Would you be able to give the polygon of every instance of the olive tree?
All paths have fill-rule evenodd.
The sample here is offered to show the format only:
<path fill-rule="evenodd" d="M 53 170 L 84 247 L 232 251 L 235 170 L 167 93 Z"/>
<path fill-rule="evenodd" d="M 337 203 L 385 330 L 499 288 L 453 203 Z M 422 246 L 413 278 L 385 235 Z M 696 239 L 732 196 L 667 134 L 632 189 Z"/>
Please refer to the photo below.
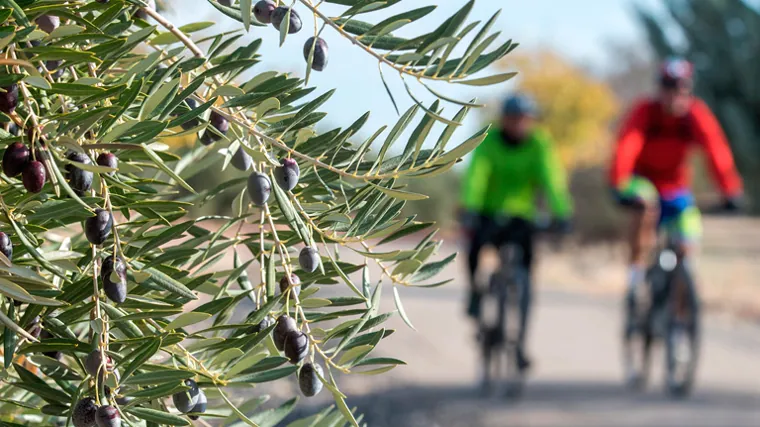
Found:
<path fill-rule="evenodd" d="M 0 182 L 0 311 L 3 367 L 0 379 L 0 425 L 141 426 L 211 424 L 262 426 L 278 424 L 292 411 L 299 396 L 267 411 L 258 406 L 267 399 L 252 386 L 279 380 L 297 382 L 304 397 L 330 392 L 336 404 L 297 425 L 358 425 L 362 420 L 348 406 L 335 378 L 347 373 L 380 374 L 404 362 L 372 353 L 393 331 L 382 326 L 396 312 L 409 324 L 400 298 L 405 287 L 434 287 L 447 282 L 434 278 L 454 257 L 440 259 L 433 225 L 400 215 L 405 202 L 426 197 L 403 188 L 396 180 L 430 178 L 447 170 L 482 141 L 487 128 L 454 144 L 450 142 L 468 111 L 480 105 L 447 97 L 434 84 L 490 85 L 510 79 L 511 73 L 471 77 L 516 46 L 509 41 L 497 46 L 491 30 L 497 15 L 485 23 L 468 21 L 472 0 L 430 32 L 410 38 L 395 37 L 392 32 L 429 14 L 435 7 L 414 8 L 370 24 L 374 12 L 396 5 L 401 0 L 250 1 L 210 0 L 217 11 L 242 23 L 237 31 L 202 37 L 196 34 L 214 23 L 174 25 L 157 11 L 155 3 L 136 0 L 0 0 L 0 137 L 4 149 Z M 334 93 L 307 86 L 310 72 L 326 72 L 342 58 L 330 58 L 322 31 L 336 31 L 406 84 L 412 102 L 395 124 L 370 132 L 370 138 L 357 140 L 369 113 L 342 127 L 318 134 L 313 128 L 326 115 L 318 109 Z M 303 43 L 305 79 L 256 68 L 261 40 L 240 44 L 241 34 L 254 26 L 275 28 L 268 33 L 282 42 Z M 190 218 L 188 207 L 206 203 L 227 191 L 236 194 L 232 215 Z M 202 170 L 239 168 L 236 177 L 213 188 L 192 188 L 186 181 Z M 198 135 L 198 144 L 180 157 L 160 141 L 180 135 Z M 411 250 L 387 248 L 396 239 L 414 235 L 419 243 Z M 434 94 L 437 101 L 424 106 L 413 92 L 423 88 Z M 395 308 L 380 307 L 381 293 L 393 292 Z M 343 10 L 336 18 L 324 14 L 324 2 Z M 337 248 L 357 254 L 358 263 L 346 262 Z M 456 114 L 443 114 L 444 103 L 455 105 Z M 412 132 L 405 142 L 398 143 L 407 128 Z M 328 297 L 319 287 L 333 285 Z"/>

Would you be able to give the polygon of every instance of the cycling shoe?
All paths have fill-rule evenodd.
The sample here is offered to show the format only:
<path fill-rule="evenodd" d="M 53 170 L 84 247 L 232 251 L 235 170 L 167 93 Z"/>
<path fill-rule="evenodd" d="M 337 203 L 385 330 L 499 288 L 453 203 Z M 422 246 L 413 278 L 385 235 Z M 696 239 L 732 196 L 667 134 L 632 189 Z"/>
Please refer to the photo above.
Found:
<path fill-rule="evenodd" d="M 517 366 L 520 372 L 525 372 L 530 370 L 532 364 L 531 359 L 521 350 L 517 350 Z"/>

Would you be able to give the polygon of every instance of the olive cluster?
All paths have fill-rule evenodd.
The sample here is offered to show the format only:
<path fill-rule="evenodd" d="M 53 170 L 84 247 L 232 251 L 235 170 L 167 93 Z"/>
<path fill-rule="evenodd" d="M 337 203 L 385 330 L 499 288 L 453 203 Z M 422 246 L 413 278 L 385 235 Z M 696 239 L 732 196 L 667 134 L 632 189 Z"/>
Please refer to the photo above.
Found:
<path fill-rule="evenodd" d="M 95 399 L 91 397 L 85 397 L 78 402 L 72 414 L 72 421 L 75 427 L 121 427 L 121 418 L 117 409 L 110 405 L 98 406 Z M 190 419 L 197 420 L 207 409 L 207 397 L 194 380 L 188 379 L 183 382 L 186 389 L 172 395 L 172 400 L 175 407 L 181 412 L 188 415 Z M 104 382 L 106 373 L 110 375 L 115 375 L 118 381 L 118 372 L 113 369 L 113 361 L 107 356 L 104 364 L 103 355 L 100 351 L 96 350 L 88 355 L 83 363 L 87 372 L 100 383 Z M 123 405 L 129 403 L 129 399 L 116 397 L 116 402 Z M 105 385 L 106 394 L 110 396 L 111 390 Z"/>
<path fill-rule="evenodd" d="M 302 21 L 299 15 L 295 9 L 283 6 L 277 6 L 273 0 L 260 0 L 254 6 L 254 16 L 259 22 L 267 24 L 271 23 L 273 27 L 279 30 L 289 13 L 288 34 L 298 33 L 302 28 Z M 305 43 L 303 51 L 304 58 L 307 62 L 313 50 L 312 69 L 322 72 L 327 65 L 328 59 L 328 46 L 324 39 L 317 37 L 310 37 Z"/>
<path fill-rule="evenodd" d="M 289 191 L 293 189 L 297 186 L 300 175 L 300 169 L 297 162 L 291 158 L 283 158 L 279 166 L 273 170 L 273 175 L 278 186 L 285 191 Z M 271 194 L 271 182 L 267 175 L 260 172 L 254 172 L 248 177 L 247 190 L 250 198 L 253 203 L 258 206 L 262 206 L 266 204 Z M 303 270 L 310 273 L 315 271 L 319 265 L 319 255 L 316 249 L 308 246 L 302 249 L 299 254 L 299 264 Z"/>
<path fill-rule="evenodd" d="M 199 418 L 199 414 L 205 413 L 207 409 L 207 398 L 202 389 L 200 389 L 195 381 L 191 379 L 186 379 L 183 384 L 189 389 L 179 392 L 172 395 L 172 400 L 176 408 L 181 412 L 185 414 L 189 414 L 190 419 L 196 420 Z"/>
<path fill-rule="evenodd" d="M 76 151 L 70 151 L 67 155 L 67 160 L 71 163 L 66 165 L 65 171 L 65 175 L 71 187 L 78 196 L 83 196 L 91 189 L 94 176 L 93 172 L 76 166 L 77 162 L 83 165 L 91 165 L 92 161 L 85 153 Z M 99 155 L 96 161 L 99 166 L 109 167 L 114 169 L 118 167 L 118 160 L 114 154 L 105 152 Z"/>
<path fill-rule="evenodd" d="M 36 193 L 41 191 L 47 179 L 47 173 L 42 161 L 38 151 L 33 158 L 30 149 L 24 143 L 18 142 L 9 144 L 3 156 L 2 164 L 3 172 L 9 177 L 15 177 L 22 174 L 22 181 L 24 186 L 28 191 Z M 8 86 L 0 88 L 0 111 L 10 116 L 13 114 L 18 104 L 19 87 L 14 83 Z M 34 129 L 30 129 L 30 137 L 34 137 Z"/>
<path fill-rule="evenodd" d="M 13 142 L 7 146 L 2 161 L 2 169 L 6 176 L 15 177 L 20 175 L 24 187 L 28 192 L 37 193 L 42 191 L 47 180 L 48 174 L 44 161 L 49 156 L 41 140 L 33 154 L 27 145 L 21 142 Z M 91 189 L 94 175 L 92 171 L 76 166 L 76 164 L 91 165 L 92 161 L 84 152 L 70 151 L 66 156 L 69 163 L 65 168 L 65 175 L 73 191 L 79 196 L 83 196 Z M 98 157 L 96 161 L 98 165 L 115 169 L 118 167 L 118 160 L 114 154 L 107 152 L 103 152 Z M 30 129 L 29 133 L 31 142 L 35 139 L 35 129 Z"/>
<path fill-rule="evenodd" d="M 288 33 L 293 34 L 299 32 L 302 27 L 301 18 L 295 9 L 277 5 L 271 0 L 260 0 L 254 5 L 253 12 L 255 17 L 259 22 L 270 24 L 279 31 L 286 17 L 289 16 Z M 311 68 L 317 71 L 325 70 L 328 60 L 328 44 L 320 37 L 310 37 L 306 42 L 303 49 L 304 59 L 308 61 L 313 52 Z M 230 124 L 227 118 L 216 111 L 212 111 L 209 116 L 210 127 L 205 130 L 201 136 L 200 140 L 202 144 L 208 146 L 221 139 L 228 133 Z M 251 157 L 241 146 L 233 156 L 232 163 L 234 167 L 244 171 L 249 169 L 252 163 Z M 194 128 L 202 124 L 198 118 L 194 118 L 180 125 L 185 131 Z M 195 99 L 187 98 L 185 102 L 185 107 L 191 110 L 197 108 L 198 104 Z M 218 0 L 219 3 L 225 6 L 231 6 L 232 2 L 228 0 Z"/>
<path fill-rule="evenodd" d="M 114 406 L 108 405 L 98 406 L 95 399 L 91 397 L 87 397 L 80 400 L 75 407 L 72 416 L 72 422 L 75 427 L 121 427 L 121 417 L 118 411 Z"/>
<path fill-rule="evenodd" d="M 212 111 L 209 116 L 210 128 L 207 128 L 201 136 L 200 141 L 203 145 L 208 146 L 222 139 L 228 133 L 230 125 L 226 117 L 215 111 Z M 189 130 L 201 125 L 201 120 L 197 116 L 179 125 L 185 130 Z M 185 98 L 183 108 L 189 110 L 195 110 L 198 106 L 198 102 L 192 98 Z M 247 160 L 242 160 L 232 163 L 241 170 L 245 170 L 242 165 L 246 162 L 251 163 L 250 156 L 243 152 L 241 155 L 249 156 Z M 181 111 L 179 109 L 174 113 L 178 116 Z"/>
<path fill-rule="evenodd" d="M 43 163 L 31 157 L 29 148 L 21 142 L 14 142 L 7 147 L 3 156 L 2 165 L 3 172 L 10 178 L 21 174 L 24 187 L 31 192 L 37 193 L 41 191 L 46 181 L 47 173 Z M 126 267 L 123 261 L 115 256 L 109 256 L 102 262 L 101 277 L 106 295 L 114 302 L 118 304 L 123 302 L 126 298 Z M 92 164 L 89 157 L 83 153 L 77 152 L 71 152 L 67 157 L 71 163 L 66 166 L 66 174 L 70 185 L 77 194 L 84 195 L 92 187 L 93 173 L 75 166 L 74 163 Z M 93 216 L 85 220 L 84 233 L 88 241 L 94 245 L 103 245 L 112 233 L 113 219 L 111 213 L 106 210 L 97 208 Z M 0 232 L 0 250 L 8 259 L 12 261 L 13 247 L 10 237 L 6 233 Z M 116 157 L 111 153 L 101 153 L 97 160 L 98 165 L 116 168 L 118 164 Z M 45 152 L 38 149 L 36 158 L 41 159 Z"/>
<path fill-rule="evenodd" d="M 302 363 L 309 355 L 310 344 L 308 335 L 299 330 L 296 320 L 284 313 L 275 321 L 271 316 L 267 316 L 257 325 L 251 328 L 250 332 L 257 333 L 265 330 L 275 324 L 272 334 L 273 340 L 277 349 L 283 352 L 290 362 L 296 365 Z M 304 395 L 310 397 L 316 395 L 322 388 L 322 383 L 319 377 L 323 375 L 322 368 L 317 364 L 309 362 L 304 362 L 301 367 L 298 375 L 299 387 Z M 314 249 L 307 246 L 299 254 L 299 265 L 304 271 L 311 272 L 315 271 L 320 262 L 318 252 Z M 279 285 L 282 294 L 289 292 L 297 300 L 300 294 L 301 280 L 295 273 L 281 277 Z"/>
<path fill-rule="evenodd" d="M 293 189 L 297 186 L 300 175 L 300 169 L 297 162 L 289 157 L 281 160 L 280 165 L 275 168 L 273 173 L 276 183 L 285 191 L 289 191 Z M 266 204 L 271 194 L 271 182 L 268 176 L 260 172 L 254 172 L 248 177 L 247 190 L 250 198 L 253 203 L 258 206 L 262 206 Z"/>
<path fill-rule="evenodd" d="M 121 427 L 121 417 L 118 411 L 114 406 L 108 405 L 99 406 L 94 398 L 90 397 L 85 397 L 78 402 L 74 408 L 71 419 L 74 427 Z M 114 370 L 114 365 L 112 359 L 106 355 L 104 360 L 104 353 L 98 350 L 94 350 L 85 358 L 84 363 L 85 370 L 91 377 L 97 379 L 96 384 L 101 384 L 105 381 L 106 375 L 114 375 L 117 379 L 117 383 L 119 378 L 118 372 Z M 105 385 L 106 394 L 111 395 L 111 390 Z M 122 399 L 116 399 L 119 403 L 128 403 Z"/>
<path fill-rule="evenodd" d="M 315 272 L 319 265 L 320 259 L 317 250 L 309 246 L 305 246 L 299 253 L 299 265 L 301 269 L 307 272 Z M 294 273 L 292 273 L 288 276 L 286 275 L 281 278 L 279 284 L 281 293 L 285 294 L 290 290 L 296 298 L 300 293 L 300 286 L 301 282 L 299 277 Z"/>
<path fill-rule="evenodd" d="M 296 321 L 288 315 L 282 315 L 276 321 L 267 315 L 251 332 L 261 332 L 276 322 L 273 332 L 273 340 L 278 350 L 283 352 L 292 364 L 300 364 L 308 357 L 310 345 L 308 336 L 298 329 Z M 299 370 L 298 379 L 300 389 L 305 396 L 313 396 L 321 391 L 323 384 L 319 378 L 323 373 L 321 366 L 310 362 L 304 362 Z M 293 190 L 297 186 L 300 176 L 300 169 L 297 162 L 291 158 L 284 158 L 273 172 L 276 184 L 285 191 Z M 259 207 L 266 204 L 271 194 L 272 184 L 268 176 L 260 172 L 253 172 L 249 177 L 247 185 L 247 191 L 252 202 Z M 300 251 L 298 259 L 300 268 L 307 273 L 314 272 L 319 267 L 320 259 L 318 251 L 310 246 L 306 246 Z M 282 277 L 279 282 L 280 291 L 284 294 L 290 291 L 293 298 L 297 299 L 300 293 L 301 280 L 296 274 L 292 273 Z M 257 7 L 263 3 L 269 3 L 262 0 Z"/>
<path fill-rule="evenodd" d="M 106 296 L 113 302 L 117 304 L 121 304 L 126 300 L 127 292 L 126 272 L 127 268 L 125 263 L 121 258 L 114 254 L 103 259 L 101 267 L 101 279 Z M 102 209 L 96 209 L 94 216 L 88 218 L 85 222 L 85 234 L 89 242 L 94 246 L 102 245 L 111 236 L 113 225 L 113 217 L 109 211 Z"/>
<path fill-rule="evenodd" d="M 323 371 L 320 365 L 310 362 L 303 362 L 309 356 L 310 342 L 308 335 L 300 331 L 295 320 L 291 317 L 285 314 L 277 319 L 275 328 L 273 330 L 272 335 L 275 345 L 279 351 L 282 351 L 292 364 L 296 364 L 303 363 L 298 373 L 298 381 L 300 390 L 305 396 L 310 397 L 314 396 L 320 392 L 323 386 L 320 376 L 323 376 Z"/>
<path fill-rule="evenodd" d="M 47 172 L 44 165 L 40 160 L 41 159 L 40 152 L 36 152 L 34 158 L 32 158 L 31 151 L 26 145 L 20 142 L 15 142 L 8 145 L 4 154 L 2 162 L 3 171 L 7 177 L 11 177 L 22 176 L 22 183 L 27 191 L 35 193 L 39 193 L 42 189 L 47 179 Z"/>
<path fill-rule="evenodd" d="M 74 408 L 71 419 L 75 427 L 121 427 L 121 418 L 119 412 L 114 406 L 108 405 L 99 406 L 93 397 L 85 397 L 80 400 Z M 207 409 L 207 397 L 194 380 L 188 379 L 183 382 L 186 389 L 172 395 L 172 400 L 175 407 L 191 419 L 196 421 Z M 87 373 L 97 380 L 97 384 L 103 384 L 106 375 L 114 375 L 119 382 L 118 371 L 114 370 L 113 362 L 107 354 L 104 361 L 102 352 L 95 350 L 86 357 L 83 364 Z M 106 395 L 113 399 L 122 406 L 129 403 L 131 399 L 121 396 L 113 396 L 109 386 L 104 386 Z"/>

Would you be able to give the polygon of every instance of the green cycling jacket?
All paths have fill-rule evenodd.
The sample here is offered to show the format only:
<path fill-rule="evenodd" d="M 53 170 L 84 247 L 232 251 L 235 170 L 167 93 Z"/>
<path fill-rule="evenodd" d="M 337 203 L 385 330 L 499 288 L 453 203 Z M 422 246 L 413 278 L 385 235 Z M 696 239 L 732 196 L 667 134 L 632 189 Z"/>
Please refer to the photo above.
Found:
<path fill-rule="evenodd" d="M 572 213 L 572 203 L 567 185 L 566 174 L 553 148 L 553 142 L 548 134 L 541 130 L 534 130 L 522 144 L 515 146 L 510 146 L 504 143 L 499 128 L 495 125 L 488 133 L 484 141 L 475 149 L 465 177 L 462 194 L 462 203 L 466 209 L 487 215 L 507 215 L 532 220 L 536 217 L 538 194 L 542 192 L 547 198 L 552 214 L 559 219 L 568 219 Z"/>

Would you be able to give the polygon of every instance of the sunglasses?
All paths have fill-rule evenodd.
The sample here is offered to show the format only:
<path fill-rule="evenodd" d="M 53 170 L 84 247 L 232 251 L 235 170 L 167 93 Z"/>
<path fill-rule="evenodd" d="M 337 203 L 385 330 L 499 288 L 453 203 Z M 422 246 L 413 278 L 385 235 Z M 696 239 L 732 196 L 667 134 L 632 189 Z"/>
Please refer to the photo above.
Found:
<path fill-rule="evenodd" d="M 688 79 L 678 79 L 665 77 L 660 79 L 660 86 L 662 89 L 675 90 L 691 90 L 693 86 L 692 81 Z"/>

